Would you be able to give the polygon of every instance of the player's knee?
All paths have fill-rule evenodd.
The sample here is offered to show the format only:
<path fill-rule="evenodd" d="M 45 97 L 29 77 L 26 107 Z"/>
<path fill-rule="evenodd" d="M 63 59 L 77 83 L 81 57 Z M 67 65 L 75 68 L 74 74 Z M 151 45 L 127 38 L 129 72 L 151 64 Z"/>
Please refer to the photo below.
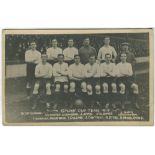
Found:
<path fill-rule="evenodd" d="M 103 93 L 108 93 L 108 84 L 107 83 L 103 83 L 102 87 L 103 85 Z"/>
<path fill-rule="evenodd" d="M 35 83 L 34 87 L 33 94 L 38 94 L 39 84 L 40 83 Z"/>
<path fill-rule="evenodd" d="M 82 82 L 81 85 L 82 92 L 87 92 L 87 88 L 86 90 L 87 86 L 86 82 Z"/>
<path fill-rule="evenodd" d="M 51 95 L 51 85 L 52 84 L 48 83 L 46 85 L 46 93 L 47 95 Z"/>
<path fill-rule="evenodd" d="M 120 94 L 124 94 L 125 92 L 125 86 L 122 82 L 119 86 L 120 88 Z"/>
<path fill-rule="evenodd" d="M 75 82 L 71 82 L 70 85 L 69 93 L 70 92 L 75 92 Z"/>
<path fill-rule="evenodd" d="M 55 87 L 55 92 L 60 92 L 60 84 L 56 84 Z"/>
<path fill-rule="evenodd" d="M 116 83 L 112 83 L 111 85 L 112 89 L 112 93 L 117 93 L 117 88 Z"/>
<path fill-rule="evenodd" d="M 68 87 L 69 87 L 66 83 L 64 86 L 64 92 L 67 93 L 68 91 Z"/>
<path fill-rule="evenodd" d="M 139 92 L 138 85 L 134 83 L 131 85 L 132 90 L 133 88 L 133 93 L 136 94 L 140 93 Z"/>
<path fill-rule="evenodd" d="M 100 94 L 101 93 L 101 89 L 100 85 L 97 85 L 95 86 L 96 94 Z"/>
<path fill-rule="evenodd" d="M 88 84 L 90 85 L 87 85 L 87 91 L 88 95 L 92 95 L 92 85 Z"/>

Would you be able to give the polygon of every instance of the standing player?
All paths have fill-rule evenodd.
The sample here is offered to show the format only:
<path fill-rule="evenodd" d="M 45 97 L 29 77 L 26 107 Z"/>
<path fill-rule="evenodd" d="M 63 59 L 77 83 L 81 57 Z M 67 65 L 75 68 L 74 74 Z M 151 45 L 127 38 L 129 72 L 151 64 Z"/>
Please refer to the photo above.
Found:
<path fill-rule="evenodd" d="M 74 43 L 73 39 L 69 39 L 68 42 L 68 47 L 64 49 L 63 53 L 64 55 L 64 61 L 68 63 L 69 65 L 73 63 L 74 63 L 74 56 L 78 54 L 78 50 L 73 46 L 74 44 Z"/>
<path fill-rule="evenodd" d="M 86 93 L 87 92 L 86 87 L 86 82 L 82 82 L 84 79 L 84 65 L 80 63 L 80 57 L 79 55 L 75 55 L 74 57 L 74 61 L 75 63 L 69 66 L 69 72 L 70 86 L 69 93 L 71 94 L 71 98 L 74 99 L 75 94 L 77 96 L 82 96 L 82 93 Z"/>
<path fill-rule="evenodd" d="M 98 105 L 100 101 L 101 88 L 100 85 L 100 69 L 99 64 L 96 63 L 95 55 L 90 55 L 89 58 L 89 64 L 88 62 L 85 66 L 85 74 L 87 86 L 87 88 L 88 100 L 89 100 L 88 103 L 89 101 L 92 107 L 94 105 L 90 102 L 94 102 L 94 98 Z"/>
<path fill-rule="evenodd" d="M 35 77 L 35 70 L 36 64 L 38 64 L 39 63 L 41 58 L 41 54 L 40 52 L 36 50 L 36 44 L 34 41 L 30 43 L 30 47 L 31 49 L 26 51 L 25 54 L 25 61 L 27 65 L 27 86 L 26 84 L 28 98 L 30 98 L 30 94 L 32 83 Z"/>
<path fill-rule="evenodd" d="M 96 58 L 97 54 L 97 53 L 95 49 L 95 47 L 94 49 L 91 45 L 90 47 L 90 40 L 88 37 L 84 39 L 83 45 L 79 50 L 79 54 L 81 59 L 81 63 L 84 64 L 88 63 L 89 61 L 90 54 L 91 55 L 95 55 Z"/>
<path fill-rule="evenodd" d="M 52 47 L 48 48 L 46 53 L 47 53 L 48 58 L 48 62 L 52 64 L 52 65 L 57 62 L 57 58 L 58 54 L 62 54 L 62 49 L 57 46 L 58 44 L 57 40 L 55 39 L 53 39 L 52 42 Z"/>
<path fill-rule="evenodd" d="M 57 103 L 58 101 L 62 96 L 64 100 L 65 98 L 66 100 L 68 93 L 68 64 L 64 62 L 64 55 L 62 54 L 58 54 L 58 62 L 54 64 L 53 69 L 54 82 L 55 86 L 55 98 Z M 57 104 L 55 104 L 54 107 L 54 109 L 57 108 Z"/>
<path fill-rule="evenodd" d="M 117 54 L 114 47 L 110 46 L 110 37 L 106 36 L 104 39 L 104 46 L 102 46 L 99 50 L 98 55 L 98 59 L 100 62 L 104 62 L 105 60 L 105 54 L 109 53 L 111 55 L 111 59 L 114 63 L 117 56 Z"/>
<path fill-rule="evenodd" d="M 116 100 L 117 91 L 116 80 L 116 67 L 114 63 L 111 63 L 111 54 L 107 53 L 105 55 L 105 62 L 101 64 L 100 65 L 100 72 L 102 88 L 103 92 L 102 101 L 105 101 L 106 102 L 106 106 L 104 107 L 108 108 L 109 106 L 109 104 L 112 100 L 113 104 L 112 103 L 113 108 L 117 108 L 116 107 L 114 103 L 115 99 Z"/>
<path fill-rule="evenodd" d="M 118 73 L 117 74 L 118 78 L 117 82 L 118 80 L 118 85 L 120 89 L 121 100 L 122 104 L 122 109 L 126 108 L 125 107 L 124 104 L 125 98 L 125 94 L 127 89 L 133 91 L 131 92 L 132 94 L 132 100 L 134 103 L 137 109 L 139 109 L 139 106 L 137 102 L 138 94 L 139 94 L 138 85 L 134 83 L 132 67 L 132 65 L 126 61 L 127 59 L 127 54 L 125 53 L 121 53 L 120 58 L 121 58 L 121 62 L 117 64 L 117 69 Z"/>
<path fill-rule="evenodd" d="M 133 71 L 136 63 L 136 60 L 134 55 L 129 49 L 129 43 L 125 42 L 121 44 L 121 52 L 120 53 L 126 53 L 127 57 L 126 61 L 132 65 Z M 117 58 L 117 59 L 118 64 L 121 60 L 120 59 L 120 54 L 119 54 Z"/>
<path fill-rule="evenodd" d="M 36 81 L 34 86 L 33 95 L 35 99 L 38 96 L 39 92 L 39 88 L 40 88 L 43 87 L 41 88 L 47 87 L 45 88 L 46 90 L 46 95 L 45 97 L 46 101 L 46 105 L 48 109 L 50 106 L 50 102 L 49 104 L 51 93 L 51 85 L 52 69 L 52 65 L 47 62 L 47 56 L 46 54 L 42 54 L 41 57 L 42 58 L 42 62 L 37 65 L 35 69 L 35 73 Z M 37 105 L 37 102 L 35 102 L 32 108 L 33 109 L 35 109 Z"/>

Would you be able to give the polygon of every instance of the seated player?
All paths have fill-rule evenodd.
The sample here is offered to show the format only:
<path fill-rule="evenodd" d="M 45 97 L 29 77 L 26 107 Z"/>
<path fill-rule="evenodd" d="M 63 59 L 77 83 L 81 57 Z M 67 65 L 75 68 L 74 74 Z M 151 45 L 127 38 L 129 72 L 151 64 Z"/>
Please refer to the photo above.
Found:
<path fill-rule="evenodd" d="M 90 103 L 95 101 L 93 101 L 95 98 L 96 103 L 99 104 L 100 100 L 101 89 L 100 84 L 100 69 L 99 64 L 96 63 L 96 60 L 95 55 L 90 55 L 89 58 L 89 64 L 88 62 L 85 66 L 85 74 L 87 86 L 87 90 L 88 100 L 90 101 L 88 101 L 91 105 L 92 106 L 94 105 L 92 104 Z"/>
<path fill-rule="evenodd" d="M 78 49 L 73 46 L 74 44 L 74 43 L 73 39 L 69 39 L 68 42 L 68 47 L 64 49 L 63 53 L 64 55 L 64 61 L 68 63 L 68 65 L 75 63 L 74 62 L 74 56 L 78 54 Z"/>
<path fill-rule="evenodd" d="M 36 66 L 35 70 L 35 74 L 36 80 L 34 85 L 33 96 L 37 96 L 39 93 L 39 88 L 42 87 L 44 88 L 45 86 L 46 91 L 46 95 L 45 100 L 46 98 L 46 104 L 47 108 L 50 108 L 50 104 L 49 102 L 51 94 L 51 85 L 52 69 L 52 65 L 47 62 L 47 56 L 46 54 L 42 54 L 41 56 L 42 62 L 41 62 Z M 37 105 L 37 102 L 35 102 L 32 108 L 33 109 L 35 109 Z"/>
<path fill-rule="evenodd" d="M 120 89 L 121 100 L 122 104 L 122 109 L 126 108 L 125 107 L 124 105 L 126 89 L 131 90 L 132 92 L 132 100 L 134 103 L 137 109 L 139 109 L 139 106 L 137 102 L 138 95 L 139 93 L 138 86 L 134 81 L 133 75 L 132 66 L 130 63 L 126 62 L 127 57 L 126 53 L 121 53 L 121 62 L 117 64 L 117 74 L 118 80 L 117 78 L 118 85 Z"/>
<path fill-rule="evenodd" d="M 58 62 L 54 64 L 53 69 L 54 82 L 55 86 L 55 96 L 56 102 L 60 101 L 60 99 L 64 99 L 67 103 L 66 99 L 67 101 L 68 87 L 68 64 L 64 62 L 64 55 L 62 54 L 58 54 Z M 57 104 L 55 104 L 54 107 L 55 110 L 57 108 Z"/>
<path fill-rule="evenodd" d="M 74 61 L 75 63 L 69 66 L 69 73 L 70 85 L 69 92 L 71 95 L 72 100 L 74 97 L 74 95 L 79 96 L 83 95 L 81 93 L 81 92 L 85 93 L 87 92 L 86 87 L 86 82 L 82 82 L 82 81 L 84 78 L 84 66 L 85 65 L 81 64 L 80 60 L 80 56 L 79 55 L 75 55 L 74 57 Z"/>
<path fill-rule="evenodd" d="M 116 98 L 117 91 L 116 80 L 115 76 L 116 76 L 115 70 L 116 68 L 114 63 L 111 63 L 111 54 L 107 53 L 106 55 L 105 53 L 105 62 L 100 65 L 100 69 L 101 83 L 103 94 L 102 98 L 101 96 L 103 102 L 106 102 L 106 104 L 105 108 L 108 108 L 109 107 L 109 103 L 112 102 L 114 103 L 112 105 L 114 109 L 115 108 L 117 107 L 115 105 L 114 102 Z"/>

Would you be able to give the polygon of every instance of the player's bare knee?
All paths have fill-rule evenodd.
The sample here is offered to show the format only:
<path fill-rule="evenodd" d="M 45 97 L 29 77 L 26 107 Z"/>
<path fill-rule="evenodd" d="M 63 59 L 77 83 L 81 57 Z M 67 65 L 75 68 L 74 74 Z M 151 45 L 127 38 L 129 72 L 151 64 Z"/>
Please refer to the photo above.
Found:
<path fill-rule="evenodd" d="M 51 95 L 51 85 L 52 84 L 48 83 L 46 85 L 46 93 L 47 95 Z"/>
<path fill-rule="evenodd" d="M 40 83 L 35 83 L 33 92 L 34 96 L 36 94 L 38 94 L 38 90 L 40 85 L 38 84 Z"/>
<path fill-rule="evenodd" d="M 60 84 L 56 84 L 55 87 L 55 92 L 60 92 L 60 86 L 61 88 Z"/>
<path fill-rule="evenodd" d="M 69 93 L 70 92 L 75 92 L 75 82 L 71 82 L 70 85 Z"/>
<path fill-rule="evenodd" d="M 64 92 L 67 93 L 68 91 L 69 86 L 66 84 L 64 86 Z"/>
<path fill-rule="evenodd" d="M 103 86 L 103 93 L 108 93 L 108 84 L 107 83 L 103 83 L 102 88 Z"/>
<path fill-rule="evenodd" d="M 120 94 L 125 94 L 125 88 L 126 90 L 125 85 L 125 84 L 122 83 L 119 85 L 120 89 Z"/>
<path fill-rule="evenodd" d="M 97 85 L 95 86 L 96 94 L 100 94 L 101 93 L 101 89 L 100 85 Z"/>
<path fill-rule="evenodd" d="M 90 85 L 87 85 L 87 91 L 88 95 L 92 95 L 93 91 L 92 93 L 92 85 L 88 84 Z"/>
<path fill-rule="evenodd" d="M 139 92 L 138 85 L 134 83 L 131 85 L 131 89 L 132 89 L 134 94 L 138 94 Z"/>
<path fill-rule="evenodd" d="M 111 85 L 112 89 L 112 93 L 117 93 L 117 87 L 116 83 L 112 83 Z"/>
<path fill-rule="evenodd" d="M 82 82 L 81 85 L 82 92 L 87 92 L 87 86 L 86 82 Z"/>

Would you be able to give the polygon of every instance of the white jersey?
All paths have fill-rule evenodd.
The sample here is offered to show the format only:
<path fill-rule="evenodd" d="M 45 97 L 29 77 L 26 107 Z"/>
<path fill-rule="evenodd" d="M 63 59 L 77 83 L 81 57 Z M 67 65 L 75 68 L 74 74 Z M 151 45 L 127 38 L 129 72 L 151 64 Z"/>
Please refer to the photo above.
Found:
<path fill-rule="evenodd" d="M 105 61 L 105 63 L 100 64 L 100 73 L 101 77 L 112 77 L 116 76 L 117 72 L 116 69 L 116 65 L 113 63 L 109 63 L 108 65 Z"/>
<path fill-rule="evenodd" d="M 85 77 L 89 78 L 90 77 L 100 77 L 100 69 L 99 64 L 95 63 L 92 65 L 89 63 L 88 62 L 85 66 Z"/>
<path fill-rule="evenodd" d="M 54 80 L 55 82 L 59 81 L 57 82 L 67 82 L 68 80 L 68 76 L 67 78 L 68 74 L 68 64 L 64 62 L 62 64 L 58 63 L 55 63 L 53 67 L 53 75 L 55 79 Z"/>
<path fill-rule="evenodd" d="M 25 62 L 33 63 L 38 64 L 41 60 L 41 53 L 39 51 L 35 50 L 27 50 L 25 53 Z"/>
<path fill-rule="evenodd" d="M 40 77 L 45 78 L 51 78 L 52 76 L 52 65 L 46 62 L 46 64 L 43 64 L 42 62 L 38 64 L 35 69 L 35 77 L 39 77 L 38 78 Z"/>
<path fill-rule="evenodd" d="M 111 59 L 113 55 L 116 59 L 117 55 L 117 54 L 114 48 L 115 47 L 109 46 L 104 46 L 100 48 L 98 54 L 98 60 L 105 60 L 105 56 L 107 53 L 111 55 Z"/>
<path fill-rule="evenodd" d="M 133 72 L 131 64 L 127 62 L 123 63 L 121 62 L 119 63 L 118 63 L 116 67 L 117 67 L 117 76 L 119 77 L 128 76 L 132 76 L 133 74 Z"/>
<path fill-rule="evenodd" d="M 74 47 L 67 47 L 69 48 L 65 48 L 63 52 L 64 56 L 64 60 L 73 60 L 75 55 L 79 54 L 78 53 L 78 50 Z"/>
<path fill-rule="evenodd" d="M 75 78 L 78 77 L 82 77 L 80 78 L 84 77 L 84 65 L 80 63 L 77 65 L 75 63 L 69 66 L 69 78 L 71 79 L 75 77 Z"/>
<path fill-rule="evenodd" d="M 62 54 L 62 49 L 58 47 L 54 48 L 55 47 L 51 47 L 49 48 L 48 48 L 46 53 L 48 57 L 49 60 L 52 60 L 57 58 L 58 54 Z"/>

